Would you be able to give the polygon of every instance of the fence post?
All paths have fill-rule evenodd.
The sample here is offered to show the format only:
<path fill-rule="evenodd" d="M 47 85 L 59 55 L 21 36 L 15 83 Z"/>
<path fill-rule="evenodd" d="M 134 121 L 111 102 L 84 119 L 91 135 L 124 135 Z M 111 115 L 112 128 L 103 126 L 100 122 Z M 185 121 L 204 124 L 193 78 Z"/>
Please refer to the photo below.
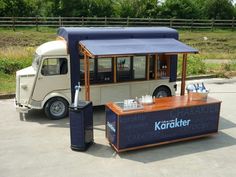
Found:
<path fill-rule="evenodd" d="M 174 26 L 173 25 L 173 20 L 172 22 L 173 19 L 171 17 L 170 22 L 170 27 Z"/>
<path fill-rule="evenodd" d="M 14 32 L 15 30 L 15 17 L 13 15 L 12 20 L 12 28 Z"/>
<path fill-rule="evenodd" d="M 211 30 L 213 30 L 215 21 L 213 20 L 215 19 L 212 19 L 211 26 Z"/>
<path fill-rule="evenodd" d="M 36 31 L 39 31 L 38 26 L 38 17 L 37 15 L 35 19 Z"/>
<path fill-rule="evenodd" d="M 84 17 L 82 15 L 82 26 L 84 26 Z"/>
<path fill-rule="evenodd" d="M 59 26 L 60 28 L 62 24 L 61 23 L 61 16 L 58 17 Z"/>
<path fill-rule="evenodd" d="M 148 24 L 150 27 L 151 23 L 151 19 L 152 18 L 148 17 Z"/>
<path fill-rule="evenodd" d="M 191 28 L 190 26 L 191 30 L 193 29 L 193 25 L 194 21 L 192 17 L 191 24 Z"/>
<path fill-rule="evenodd" d="M 234 29 L 234 25 L 236 24 L 234 24 L 235 20 L 235 17 L 233 17 L 232 22 L 232 31 Z"/>
<path fill-rule="evenodd" d="M 127 17 L 127 22 L 126 26 L 129 26 L 129 17 Z"/>
<path fill-rule="evenodd" d="M 107 17 L 105 15 L 105 26 L 107 26 Z"/>

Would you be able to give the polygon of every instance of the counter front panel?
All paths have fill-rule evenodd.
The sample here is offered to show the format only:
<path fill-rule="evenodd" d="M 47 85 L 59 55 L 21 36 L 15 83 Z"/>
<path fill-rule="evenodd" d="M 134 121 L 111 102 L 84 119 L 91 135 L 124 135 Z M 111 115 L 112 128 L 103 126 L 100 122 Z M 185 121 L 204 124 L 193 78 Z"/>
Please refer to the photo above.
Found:
<path fill-rule="evenodd" d="M 118 152 L 135 149 L 141 148 L 147 146 L 152 146 L 160 144 L 167 144 L 164 142 L 176 142 L 174 141 L 189 139 L 211 134 L 218 132 L 218 127 L 220 110 L 220 106 L 221 102 L 213 102 L 210 104 L 198 104 L 194 106 L 174 107 L 172 109 L 158 110 L 152 111 L 150 112 L 146 111 L 129 114 L 125 114 L 117 115 L 108 105 L 106 108 L 106 133 L 108 140 L 112 145 Z"/>

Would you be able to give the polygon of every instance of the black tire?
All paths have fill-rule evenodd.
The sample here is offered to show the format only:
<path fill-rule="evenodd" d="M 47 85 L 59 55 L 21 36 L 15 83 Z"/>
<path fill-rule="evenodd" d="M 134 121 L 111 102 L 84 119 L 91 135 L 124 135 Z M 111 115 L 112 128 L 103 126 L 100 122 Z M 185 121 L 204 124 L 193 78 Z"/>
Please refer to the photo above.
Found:
<path fill-rule="evenodd" d="M 157 98 L 163 97 L 167 97 L 171 96 L 171 92 L 169 88 L 165 86 L 161 86 L 159 87 L 154 91 L 153 96 L 155 96 Z"/>
<path fill-rule="evenodd" d="M 68 115 L 68 106 L 69 106 L 68 102 L 64 99 L 60 97 L 56 97 L 54 98 L 50 98 L 52 99 L 48 100 L 44 107 L 44 111 L 47 117 L 53 120 L 58 120 L 64 118 Z"/>

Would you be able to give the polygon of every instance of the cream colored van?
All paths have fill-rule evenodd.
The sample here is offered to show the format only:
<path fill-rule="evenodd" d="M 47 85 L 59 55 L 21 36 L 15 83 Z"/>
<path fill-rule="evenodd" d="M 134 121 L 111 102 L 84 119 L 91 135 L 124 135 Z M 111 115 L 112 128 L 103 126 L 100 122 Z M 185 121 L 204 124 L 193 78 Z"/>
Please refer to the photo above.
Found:
<path fill-rule="evenodd" d="M 167 30 L 170 34 L 174 33 L 177 39 L 177 31 L 167 28 L 110 28 L 60 28 L 58 34 L 64 39 L 48 42 L 43 44 L 36 49 L 34 58 L 31 66 L 16 72 L 16 98 L 15 98 L 17 110 L 26 114 L 31 109 L 44 109 L 45 114 L 52 119 L 59 119 L 68 116 L 68 107 L 73 99 L 74 87 L 79 81 L 82 85 L 82 90 L 80 94 L 80 99 L 84 100 L 84 90 L 83 56 L 71 58 L 72 56 L 69 51 L 79 54 L 79 48 L 73 47 L 78 51 L 73 51 L 69 49 L 69 37 L 72 42 L 77 37 L 89 38 L 90 36 L 99 37 L 108 35 L 113 36 L 132 35 L 138 32 L 138 35 L 153 35 L 149 32 L 158 33 Z M 175 95 L 176 83 L 176 71 L 171 72 L 172 68 L 177 68 L 177 62 L 171 65 L 171 62 L 177 60 L 176 56 L 170 60 L 171 56 L 159 56 L 161 63 L 154 67 L 154 61 L 150 55 L 150 64 L 147 64 L 146 56 L 131 56 L 133 57 L 123 57 L 117 58 L 117 64 L 115 67 L 112 58 L 102 59 L 96 58 L 90 60 L 90 98 L 94 105 L 103 105 L 109 101 L 120 101 L 129 98 L 133 98 L 148 94 L 153 96 L 160 97 Z M 112 76 L 112 71 L 114 67 L 118 68 L 117 82 L 113 82 Z M 146 66 L 149 66 L 150 74 L 149 79 L 146 79 Z M 154 68 L 158 70 L 159 78 L 154 78 Z M 80 80 L 75 80 L 73 76 L 80 72 Z M 80 61 L 77 67 L 73 66 L 72 60 Z M 122 65 L 125 69 L 121 70 L 119 76 L 119 69 Z M 78 46 L 78 42 L 72 45 Z M 136 57 L 135 63 L 132 61 Z M 70 69 L 74 67 L 73 71 Z"/>

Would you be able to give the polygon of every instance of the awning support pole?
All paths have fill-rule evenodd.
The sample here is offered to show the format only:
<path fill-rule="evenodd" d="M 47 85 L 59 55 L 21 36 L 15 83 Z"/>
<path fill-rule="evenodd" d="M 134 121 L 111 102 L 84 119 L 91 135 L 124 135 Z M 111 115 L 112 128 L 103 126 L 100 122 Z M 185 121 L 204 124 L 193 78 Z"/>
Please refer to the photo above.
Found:
<path fill-rule="evenodd" d="M 87 101 L 90 101 L 90 67 L 89 56 L 87 59 L 87 73 L 88 71 L 87 76 L 87 85 L 88 83 L 87 89 L 87 93 L 88 97 L 87 95 Z"/>
<path fill-rule="evenodd" d="M 84 72 L 85 88 L 85 99 L 86 101 L 90 101 L 90 74 L 89 63 L 89 59 L 87 55 L 85 53 L 84 56 Z"/>
<path fill-rule="evenodd" d="M 187 63 L 187 55 L 185 52 L 183 55 L 182 70 L 181 86 L 181 95 L 184 95 L 185 93 L 185 85 L 186 77 Z"/>
<path fill-rule="evenodd" d="M 85 100 L 87 100 L 87 88 L 88 84 L 87 81 L 88 83 L 87 78 L 88 78 L 87 75 L 87 60 L 86 62 L 87 58 L 87 56 L 84 52 L 84 74 L 85 88 Z"/>

